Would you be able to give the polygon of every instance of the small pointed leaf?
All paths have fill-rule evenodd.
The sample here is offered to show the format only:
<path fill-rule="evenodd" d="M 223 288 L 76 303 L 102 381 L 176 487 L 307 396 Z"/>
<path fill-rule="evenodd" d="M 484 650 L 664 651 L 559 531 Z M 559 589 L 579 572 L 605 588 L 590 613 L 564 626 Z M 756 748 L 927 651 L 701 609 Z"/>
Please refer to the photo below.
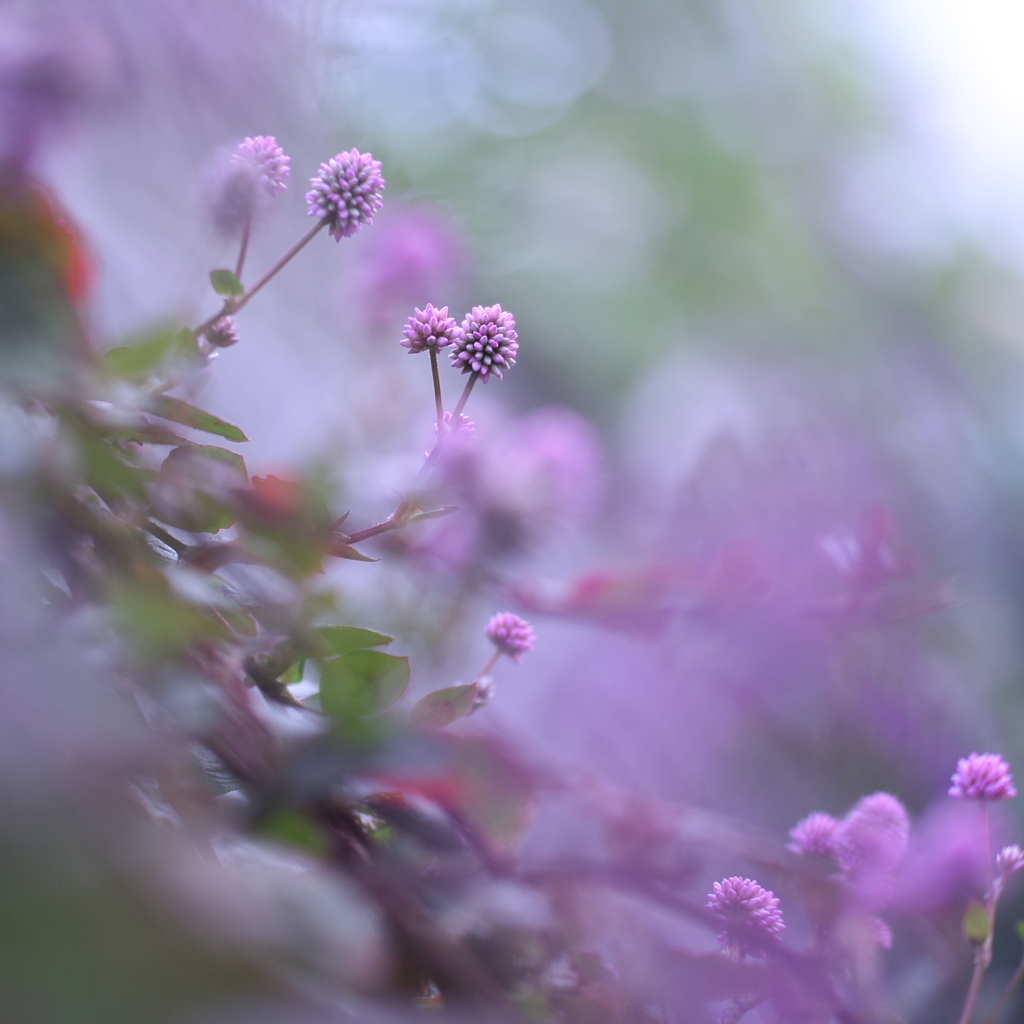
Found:
<path fill-rule="evenodd" d="M 449 505 L 451 506 L 445 506 L 440 509 L 418 513 L 410 518 L 409 522 L 414 522 L 439 518 L 447 516 L 459 510 L 459 506 Z"/>
<path fill-rule="evenodd" d="M 155 397 L 151 404 L 152 412 L 162 418 L 178 423 L 237 442 L 244 442 L 249 439 L 239 428 L 223 420 L 180 399 L 161 395 Z"/>
<path fill-rule="evenodd" d="M 973 945 L 979 945 L 985 942 L 989 934 L 988 912 L 983 904 L 977 901 L 971 901 L 966 910 L 963 921 L 963 932 L 966 939 Z"/>
<path fill-rule="evenodd" d="M 210 272 L 210 280 L 215 292 L 224 297 L 237 297 L 243 295 L 245 290 L 238 278 L 232 271 L 225 269 L 218 269 Z"/>
<path fill-rule="evenodd" d="M 380 559 L 373 558 L 364 554 L 351 545 L 339 543 L 334 543 L 331 547 L 329 554 L 334 557 L 365 562 L 376 562 Z"/>

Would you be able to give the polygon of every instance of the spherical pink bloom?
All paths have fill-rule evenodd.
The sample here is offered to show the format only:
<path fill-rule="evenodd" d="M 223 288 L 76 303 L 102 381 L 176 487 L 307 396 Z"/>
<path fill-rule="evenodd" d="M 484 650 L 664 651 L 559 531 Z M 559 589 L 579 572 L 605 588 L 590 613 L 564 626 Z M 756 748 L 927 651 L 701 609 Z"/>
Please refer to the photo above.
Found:
<path fill-rule="evenodd" d="M 989 800 L 1005 800 L 1017 796 L 1009 764 L 998 754 L 972 752 L 968 757 L 959 759 L 951 780 L 952 784 L 948 792 L 951 797 L 966 799 Z"/>
<path fill-rule="evenodd" d="M 755 880 L 734 876 L 714 883 L 707 907 L 722 919 L 725 928 L 717 940 L 724 945 L 736 946 L 741 953 L 761 955 L 773 944 L 777 942 L 779 933 L 785 929 L 778 899 Z"/>
<path fill-rule="evenodd" d="M 477 373 L 482 382 L 486 382 L 492 376 L 502 379 L 503 371 L 515 365 L 518 346 L 515 322 L 510 313 L 502 310 L 499 304 L 490 307 L 476 306 L 463 319 L 461 337 L 455 340 L 452 353 L 452 366 L 464 373 Z"/>
<path fill-rule="evenodd" d="M 530 624 L 513 613 L 505 612 L 494 615 L 485 628 L 486 635 L 497 648 L 517 663 L 522 655 L 533 648 L 535 637 L 534 632 Z"/>
<path fill-rule="evenodd" d="M 247 168 L 253 172 L 257 186 L 265 195 L 272 197 L 286 189 L 285 180 L 290 172 L 289 165 L 290 159 L 278 144 L 273 136 L 246 137 L 240 144 L 231 159 L 231 166 L 238 168 Z"/>
<path fill-rule="evenodd" d="M 793 841 L 786 848 L 799 855 L 835 856 L 835 839 L 839 822 L 828 813 L 817 812 L 809 815 L 800 821 L 789 833 Z"/>
<path fill-rule="evenodd" d="M 428 302 L 424 309 L 415 308 L 414 316 L 409 317 L 404 332 L 404 339 L 399 343 L 407 348 L 410 354 L 416 354 L 431 349 L 438 351 L 455 342 L 461 336 L 461 331 L 454 318 L 448 316 L 448 307 L 444 306 L 438 309 Z"/>
<path fill-rule="evenodd" d="M 383 206 L 381 197 L 386 183 L 380 173 L 381 164 L 368 153 L 363 154 L 354 148 L 350 151 L 344 151 L 320 166 L 319 174 L 311 179 L 312 188 L 306 195 L 310 216 L 318 217 L 329 225 L 329 233 L 337 240 L 354 235 L 362 226 L 371 224 L 374 214 Z"/>
<path fill-rule="evenodd" d="M 1014 843 L 1001 849 L 996 858 L 996 870 L 1004 883 L 1011 875 L 1024 868 L 1024 849 Z"/>
<path fill-rule="evenodd" d="M 900 801 L 890 794 L 882 792 L 863 797 L 839 824 L 835 834 L 836 856 L 844 877 L 868 904 L 880 905 L 885 899 L 891 886 L 892 877 L 906 854 L 909 843 L 909 820 L 906 810 Z"/>

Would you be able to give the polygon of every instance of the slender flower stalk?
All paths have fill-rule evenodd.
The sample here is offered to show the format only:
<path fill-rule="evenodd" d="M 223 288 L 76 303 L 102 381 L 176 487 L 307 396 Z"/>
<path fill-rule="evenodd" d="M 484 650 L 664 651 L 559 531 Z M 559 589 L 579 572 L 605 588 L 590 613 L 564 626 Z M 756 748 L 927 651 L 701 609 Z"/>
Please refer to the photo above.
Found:
<path fill-rule="evenodd" d="M 496 664 L 502 653 L 500 650 L 495 650 L 491 655 L 487 661 L 474 678 L 474 684 L 479 684 L 481 680 L 489 674 Z"/>
<path fill-rule="evenodd" d="M 460 397 L 452 414 L 453 420 L 456 420 L 463 411 L 468 401 L 471 392 L 476 382 L 480 375 L 474 372 L 471 375 Z"/>
<path fill-rule="evenodd" d="M 219 320 L 223 317 L 235 314 L 245 306 L 255 294 L 259 291 L 312 240 L 315 235 L 326 226 L 327 221 L 321 220 L 308 232 L 249 289 L 240 296 L 227 298 L 220 310 L 193 330 L 196 335 L 203 334 Z"/>
<path fill-rule="evenodd" d="M 448 306 L 438 309 L 429 303 L 422 309 L 416 308 L 413 316 L 409 317 L 404 332 L 404 337 L 400 343 L 412 354 L 429 351 L 439 437 L 444 425 L 444 411 L 437 357 L 438 351 L 454 343 L 461 335 L 461 330 L 454 319 L 448 316 Z"/>
<path fill-rule="evenodd" d="M 252 225 L 252 217 L 250 213 L 244 225 L 241 239 L 239 253 L 236 264 L 235 273 L 236 278 L 241 279 L 248 248 Z"/>
<path fill-rule="evenodd" d="M 1021 960 L 992 1009 L 981 1024 L 995 1024 L 1013 993 L 1024 978 L 1024 954 Z"/>
<path fill-rule="evenodd" d="M 985 938 L 975 947 L 973 970 L 959 1024 L 970 1024 L 985 973 L 992 960 L 993 937 L 997 905 L 1005 877 L 997 880 L 993 865 L 989 813 L 989 802 L 1011 799 L 1017 794 L 1009 764 L 998 754 L 973 752 L 966 758 L 960 759 L 951 780 L 949 794 L 952 798 L 973 800 L 980 803 L 981 823 L 986 861 L 988 865 L 988 884 L 984 906 L 986 922 Z"/>
<path fill-rule="evenodd" d="M 439 436 L 444 424 L 444 409 L 436 350 L 431 349 L 429 354 L 434 392 L 436 414 L 437 418 L 437 427 Z"/>

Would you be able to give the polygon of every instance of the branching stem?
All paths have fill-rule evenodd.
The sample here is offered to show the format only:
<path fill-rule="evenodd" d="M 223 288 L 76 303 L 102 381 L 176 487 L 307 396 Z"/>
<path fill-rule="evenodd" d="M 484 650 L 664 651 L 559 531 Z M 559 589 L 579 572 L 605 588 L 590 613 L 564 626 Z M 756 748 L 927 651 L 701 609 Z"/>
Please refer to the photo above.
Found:
<path fill-rule="evenodd" d="M 320 219 L 314 227 L 308 232 L 249 289 L 240 296 L 227 298 L 219 311 L 210 317 L 193 330 L 197 336 L 203 334 L 221 318 L 238 312 L 288 263 L 298 254 L 327 223 L 326 219 Z"/>

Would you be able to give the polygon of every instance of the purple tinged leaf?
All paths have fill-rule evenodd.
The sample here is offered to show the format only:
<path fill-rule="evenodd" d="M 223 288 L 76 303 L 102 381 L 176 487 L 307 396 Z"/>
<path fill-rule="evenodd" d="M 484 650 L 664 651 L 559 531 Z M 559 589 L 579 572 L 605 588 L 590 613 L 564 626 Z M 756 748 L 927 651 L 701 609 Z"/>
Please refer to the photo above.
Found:
<path fill-rule="evenodd" d="M 429 693 L 414 705 L 410 713 L 411 722 L 425 728 L 441 728 L 467 715 L 472 711 L 477 690 L 476 683 L 451 686 Z"/>

